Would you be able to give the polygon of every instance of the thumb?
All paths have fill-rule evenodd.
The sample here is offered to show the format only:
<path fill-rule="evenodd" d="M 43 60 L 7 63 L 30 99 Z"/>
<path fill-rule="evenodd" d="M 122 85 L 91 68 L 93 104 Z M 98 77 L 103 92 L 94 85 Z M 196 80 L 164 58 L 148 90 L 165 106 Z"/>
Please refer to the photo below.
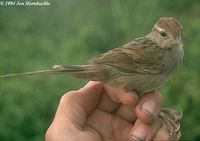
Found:
<path fill-rule="evenodd" d="M 94 81 L 90 81 L 89 83 L 79 90 L 78 89 L 78 93 L 77 96 L 73 99 L 75 99 L 75 103 L 76 101 L 86 112 L 88 116 L 93 110 L 95 110 L 96 107 L 100 99 L 101 94 L 103 90 L 103 84 L 100 82 Z"/>
<path fill-rule="evenodd" d="M 68 134 L 73 133 L 79 131 L 83 126 L 84 125 L 88 115 L 94 110 L 95 110 L 97 104 L 98 104 L 103 86 L 100 82 L 93 82 L 91 81 L 84 87 L 77 91 L 72 91 L 67 93 L 63 95 L 61 99 L 54 119 L 51 125 L 48 129 L 46 134 L 46 138 L 49 140 L 56 137 L 57 141 L 59 137 L 62 141 Z"/>
<path fill-rule="evenodd" d="M 75 120 L 81 116 L 81 118 L 87 118 L 87 117 L 96 107 L 100 98 L 101 93 L 103 86 L 100 82 L 96 82 L 92 81 L 85 86 L 79 90 L 77 91 L 71 91 L 63 95 L 60 101 L 60 103 L 57 110 L 55 119 L 56 118 L 62 118 L 62 120 L 66 120 L 70 121 Z M 76 114 L 80 113 L 79 114 L 79 115 Z"/>

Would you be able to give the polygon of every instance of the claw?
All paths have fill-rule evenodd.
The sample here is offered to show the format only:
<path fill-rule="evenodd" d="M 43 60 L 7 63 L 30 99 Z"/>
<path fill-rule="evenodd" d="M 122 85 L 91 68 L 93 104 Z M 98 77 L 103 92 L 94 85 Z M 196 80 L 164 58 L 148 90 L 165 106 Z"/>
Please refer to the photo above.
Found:
<path fill-rule="evenodd" d="M 169 132 L 169 134 L 173 140 L 179 140 L 181 135 L 180 124 L 180 120 L 182 117 L 182 109 L 180 113 L 176 113 L 178 112 L 172 109 L 166 108 L 164 108 L 162 109 L 161 110 L 159 117 L 163 122 L 163 125 L 164 123 L 166 127 Z"/>
<path fill-rule="evenodd" d="M 178 132 L 180 129 L 180 124 L 178 124 L 178 126 L 174 131 L 174 132 Z"/>

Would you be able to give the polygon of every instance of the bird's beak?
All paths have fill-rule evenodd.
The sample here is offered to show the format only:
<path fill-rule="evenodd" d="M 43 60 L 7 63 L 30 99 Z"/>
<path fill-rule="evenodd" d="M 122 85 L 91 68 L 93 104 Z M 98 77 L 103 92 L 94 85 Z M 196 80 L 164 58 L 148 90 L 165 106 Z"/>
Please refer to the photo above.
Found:
<path fill-rule="evenodd" d="M 182 44 L 183 44 L 183 40 L 182 40 L 181 36 L 178 36 L 176 39 L 176 41 Z"/>

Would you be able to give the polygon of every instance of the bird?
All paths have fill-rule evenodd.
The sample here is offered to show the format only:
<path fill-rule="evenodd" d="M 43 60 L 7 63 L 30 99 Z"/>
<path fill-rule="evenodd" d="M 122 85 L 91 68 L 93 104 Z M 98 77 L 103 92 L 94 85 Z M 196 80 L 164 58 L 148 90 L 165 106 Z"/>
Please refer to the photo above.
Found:
<path fill-rule="evenodd" d="M 2 77 L 6 77 L 26 75 L 57 74 L 62 74 L 69 73 L 75 77 L 88 80 L 99 81 L 103 82 L 103 83 L 115 88 L 115 87 L 123 89 L 127 91 L 136 91 L 140 97 L 144 94 L 150 91 L 157 89 L 168 81 L 180 65 L 181 64 L 184 52 L 183 49 L 183 42 L 181 37 L 182 27 L 181 23 L 175 18 L 171 17 L 161 17 L 156 23 L 153 27 L 150 33 L 143 37 L 137 38 L 121 46 L 122 47 L 115 48 L 94 58 L 90 59 L 86 65 L 55 65 L 51 68 L 53 69 L 37 71 L 21 73 L 16 73 L 12 74 L 2 75 Z"/>
<path fill-rule="evenodd" d="M 182 37 L 182 25 L 176 18 L 172 17 L 161 17 L 155 24 L 150 32 L 146 36 L 137 38 L 119 47 L 97 56 L 89 60 L 87 64 L 83 65 L 54 65 L 52 69 L 36 71 L 21 73 L 16 73 L 3 75 L 0 77 L 7 77 L 29 75 L 38 75 L 61 74 L 70 74 L 75 77 L 88 80 L 99 81 L 111 87 L 123 89 L 127 91 L 136 91 L 139 98 L 151 91 L 157 89 L 166 83 L 176 71 L 181 64 L 184 53 Z M 162 109 L 159 116 L 160 118 L 166 126 L 173 140 L 175 139 L 178 140 L 181 135 L 180 126 L 179 122 L 182 116 L 178 114 L 175 110 L 169 109 Z"/>

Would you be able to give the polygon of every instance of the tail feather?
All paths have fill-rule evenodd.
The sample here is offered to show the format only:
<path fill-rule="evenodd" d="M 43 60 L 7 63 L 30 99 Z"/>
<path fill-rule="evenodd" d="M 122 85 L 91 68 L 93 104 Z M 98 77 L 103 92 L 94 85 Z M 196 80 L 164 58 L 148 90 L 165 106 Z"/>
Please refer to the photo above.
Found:
<path fill-rule="evenodd" d="M 76 77 L 84 79 L 96 80 L 96 72 L 91 65 L 73 65 L 69 66 L 55 65 L 52 69 L 48 70 L 33 71 L 29 72 L 19 73 L 15 73 L 3 75 L 1 76 L 2 78 L 11 77 L 21 76 L 30 75 L 44 75 L 59 74 L 63 74 L 68 73 Z"/>
<path fill-rule="evenodd" d="M 75 65 L 69 66 L 55 65 L 53 68 L 53 69 L 65 72 L 67 72 L 73 76 L 77 78 L 85 79 L 90 80 L 101 80 L 99 74 L 93 65 Z"/>
<path fill-rule="evenodd" d="M 19 76 L 32 75 L 44 75 L 51 74 L 55 74 L 59 73 L 59 72 L 52 70 L 42 70 L 38 71 L 34 71 L 21 73 L 13 73 L 9 74 L 1 75 L 2 78 L 11 77 Z"/>

